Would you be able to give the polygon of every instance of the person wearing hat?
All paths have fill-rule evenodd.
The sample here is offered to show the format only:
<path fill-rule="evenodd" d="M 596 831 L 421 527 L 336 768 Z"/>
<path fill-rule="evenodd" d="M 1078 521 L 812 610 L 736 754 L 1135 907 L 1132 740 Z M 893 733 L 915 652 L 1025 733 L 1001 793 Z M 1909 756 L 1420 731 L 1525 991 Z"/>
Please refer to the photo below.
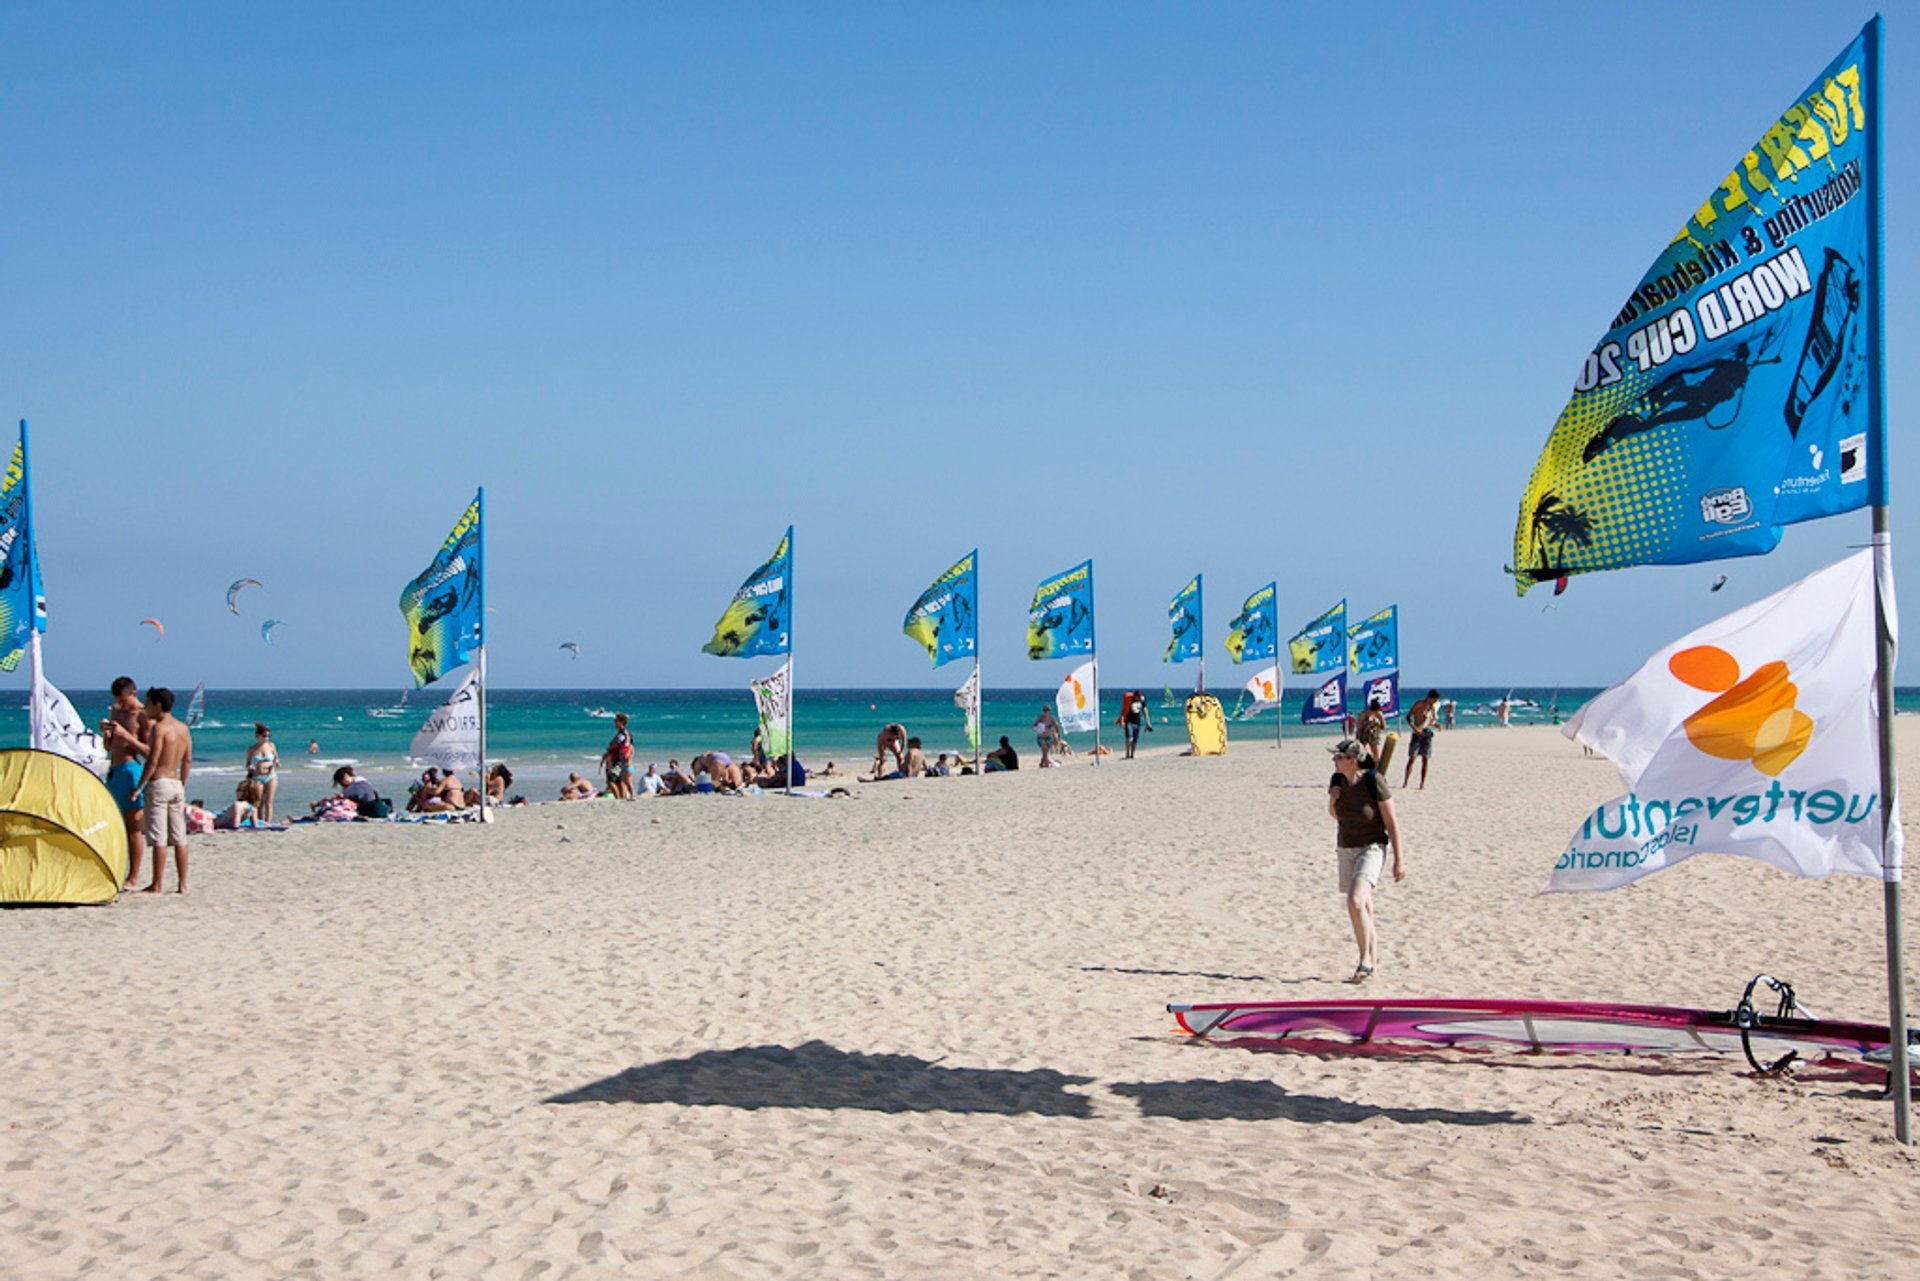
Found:
<path fill-rule="evenodd" d="M 1393 880 L 1405 880 L 1401 837 L 1388 784 L 1373 770 L 1367 747 L 1355 738 L 1342 738 L 1331 747 L 1335 772 L 1330 782 L 1328 812 L 1337 824 L 1336 844 L 1340 890 L 1344 894 L 1359 953 L 1357 968 L 1347 983 L 1364 983 L 1373 976 L 1376 966 L 1376 938 L 1373 911 L 1373 890 L 1378 883 L 1387 851 L 1391 847 Z"/>

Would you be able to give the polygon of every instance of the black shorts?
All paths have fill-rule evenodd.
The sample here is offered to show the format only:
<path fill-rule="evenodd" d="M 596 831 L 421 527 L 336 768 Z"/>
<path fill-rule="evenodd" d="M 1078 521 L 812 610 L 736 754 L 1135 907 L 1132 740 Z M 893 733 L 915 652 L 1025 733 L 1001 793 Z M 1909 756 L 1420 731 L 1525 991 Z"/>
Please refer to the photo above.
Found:
<path fill-rule="evenodd" d="M 1434 732 L 1431 728 L 1413 730 L 1409 745 L 1409 759 L 1429 759 Z"/>

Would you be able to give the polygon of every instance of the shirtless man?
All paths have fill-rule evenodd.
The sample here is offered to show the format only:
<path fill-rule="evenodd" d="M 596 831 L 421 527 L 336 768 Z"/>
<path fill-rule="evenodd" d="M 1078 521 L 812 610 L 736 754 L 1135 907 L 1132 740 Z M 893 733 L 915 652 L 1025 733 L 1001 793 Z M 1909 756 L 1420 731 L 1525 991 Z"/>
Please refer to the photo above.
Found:
<path fill-rule="evenodd" d="M 890 723 L 884 727 L 877 737 L 873 776 L 877 780 L 885 777 L 888 772 L 885 766 L 885 759 L 890 750 L 895 759 L 895 769 L 904 774 L 906 770 L 907 734 L 902 724 Z"/>
<path fill-rule="evenodd" d="M 579 801 L 593 799 L 596 794 L 594 785 L 576 772 L 570 773 L 568 782 L 561 788 L 559 795 L 560 801 Z"/>
<path fill-rule="evenodd" d="M 1421 777 L 1419 788 L 1423 791 L 1428 772 L 1432 742 L 1439 719 L 1440 696 L 1438 691 L 1430 689 L 1425 697 L 1414 704 L 1404 718 L 1411 730 L 1411 734 L 1403 780 L 1403 791 L 1408 784 L 1415 760 L 1419 760 Z"/>
<path fill-rule="evenodd" d="M 132 889 L 140 876 L 144 855 L 143 822 L 140 796 L 143 767 L 136 747 L 147 737 L 147 719 L 134 680 L 124 675 L 113 681 L 110 691 L 114 701 L 107 720 L 101 728 L 108 749 L 110 766 L 105 780 L 123 818 L 129 845 L 129 871 L 123 890 Z"/>
<path fill-rule="evenodd" d="M 191 735 L 185 724 L 171 715 L 175 699 L 171 690 L 161 686 L 148 689 L 144 708 L 148 734 L 136 747 L 146 759 L 143 784 L 145 795 L 144 816 L 147 840 L 153 851 L 153 874 L 145 893 L 161 892 L 166 862 L 166 846 L 171 845 L 175 858 L 179 894 L 187 890 L 188 850 L 186 843 L 186 788 L 192 761 Z"/>
<path fill-rule="evenodd" d="M 908 755 L 905 767 L 906 778 L 920 778 L 928 773 L 926 760 L 920 738 L 914 737 L 908 741 Z"/>

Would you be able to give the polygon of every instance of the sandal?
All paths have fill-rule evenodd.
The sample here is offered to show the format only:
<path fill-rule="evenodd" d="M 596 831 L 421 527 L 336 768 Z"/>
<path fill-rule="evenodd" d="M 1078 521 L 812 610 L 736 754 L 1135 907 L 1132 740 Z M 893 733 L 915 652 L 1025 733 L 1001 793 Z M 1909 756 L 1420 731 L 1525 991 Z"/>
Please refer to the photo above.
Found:
<path fill-rule="evenodd" d="M 1374 975 L 1374 966 L 1362 964 L 1358 966 L 1352 976 L 1344 981 L 1349 984 L 1361 984 L 1366 982 Z"/>

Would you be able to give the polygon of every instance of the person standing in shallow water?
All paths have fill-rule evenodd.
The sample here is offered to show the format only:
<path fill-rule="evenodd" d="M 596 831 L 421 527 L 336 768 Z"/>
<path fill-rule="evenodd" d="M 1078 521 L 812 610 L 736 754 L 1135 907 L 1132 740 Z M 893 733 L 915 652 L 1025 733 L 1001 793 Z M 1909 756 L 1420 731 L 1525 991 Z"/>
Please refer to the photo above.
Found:
<path fill-rule="evenodd" d="M 1335 770 L 1329 785 L 1328 813 L 1336 822 L 1336 848 L 1339 884 L 1346 903 L 1359 955 L 1356 969 L 1347 982 L 1357 984 L 1369 981 L 1377 968 L 1373 896 L 1390 846 L 1394 881 L 1405 880 L 1402 840 L 1388 785 L 1367 762 L 1367 748 L 1355 739 L 1343 738 L 1331 748 Z"/>

